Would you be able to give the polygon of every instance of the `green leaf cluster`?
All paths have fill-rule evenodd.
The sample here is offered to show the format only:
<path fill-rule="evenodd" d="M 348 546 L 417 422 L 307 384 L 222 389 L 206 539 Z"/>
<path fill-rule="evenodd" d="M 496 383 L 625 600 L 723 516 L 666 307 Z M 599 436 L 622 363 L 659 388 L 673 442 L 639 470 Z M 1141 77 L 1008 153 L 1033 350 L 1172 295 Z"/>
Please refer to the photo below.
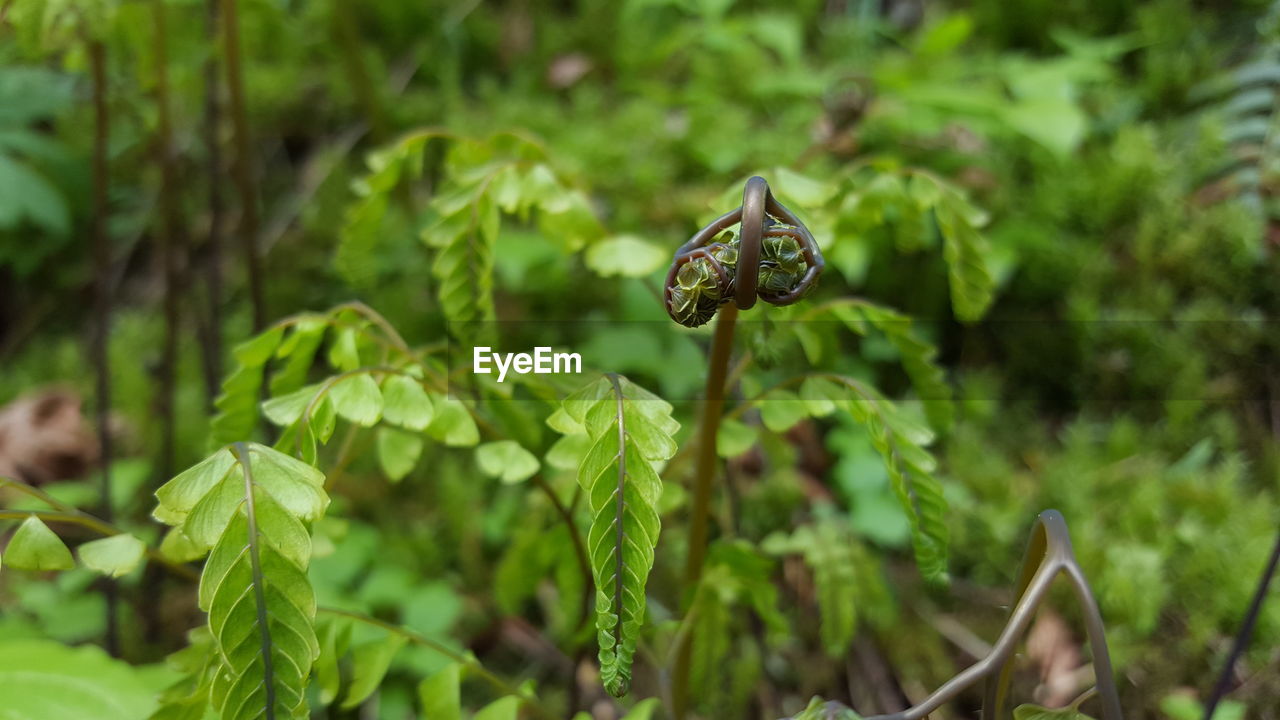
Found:
<path fill-rule="evenodd" d="M 217 658 L 209 683 L 196 682 L 197 689 L 207 689 L 207 701 L 223 718 L 305 717 L 308 713 L 305 692 L 311 669 L 320 651 L 314 627 L 316 600 L 306 573 L 313 547 L 306 523 L 319 519 L 330 501 L 323 488 L 324 476 L 311 466 L 262 445 L 241 443 L 222 449 L 157 489 L 156 518 L 175 527 L 194 548 L 209 555 L 201 574 L 198 602 L 208 616 L 208 630 Z M 178 702 L 198 707 L 200 703 L 188 696 Z"/>

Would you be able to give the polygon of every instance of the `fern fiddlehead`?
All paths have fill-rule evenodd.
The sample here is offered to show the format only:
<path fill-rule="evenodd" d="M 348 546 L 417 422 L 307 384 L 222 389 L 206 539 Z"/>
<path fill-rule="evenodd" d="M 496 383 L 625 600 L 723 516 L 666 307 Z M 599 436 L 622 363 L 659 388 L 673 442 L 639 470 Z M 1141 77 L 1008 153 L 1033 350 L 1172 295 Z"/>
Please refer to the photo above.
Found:
<path fill-rule="evenodd" d="M 742 206 L 718 218 L 700 230 L 677 251 L 666 280 L 665 303 L 668 314 L 677 322 L 688 327 L 697 327 L 709 321 L 721 305 L 734 302 L 739 309 L 750 309 L 758 298 L 774 305 L 789 305 L 804 297 L 815 285 L 825 266 L 821 252 L 811 233 L 797 217 L 774 198 L 765 179 L 756 176 L 747 181 Z M 738 224 L 738 231 L 730 230 Z"/>

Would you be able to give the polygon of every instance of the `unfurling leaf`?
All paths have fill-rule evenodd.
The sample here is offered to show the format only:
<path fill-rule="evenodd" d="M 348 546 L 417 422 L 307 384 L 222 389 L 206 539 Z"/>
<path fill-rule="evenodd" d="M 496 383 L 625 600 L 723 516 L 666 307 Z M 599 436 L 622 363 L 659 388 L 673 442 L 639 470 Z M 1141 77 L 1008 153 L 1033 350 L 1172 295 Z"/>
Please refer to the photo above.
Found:
<path fill-rule="evenodd" d="M 660 528 L 657 506 L 663 486 L 653 464 L 667 460 L 677 451 L 672 436 L 680 426 L 671 416 L 671 405 L 624 378 L 612 374 L 567 397 L 561 405 L 566 417 L 555 422 L 559 427 L 584 427 L 592 442 L 579 466 L 578 482 L 587 495 L 592 516 L 587 546 L 597 591 L 597 626 L 602 680 L 607 690 L 618 697 L 629 691 L 632 658 L 644 619 L 646 582 L 652 565 Z"/>

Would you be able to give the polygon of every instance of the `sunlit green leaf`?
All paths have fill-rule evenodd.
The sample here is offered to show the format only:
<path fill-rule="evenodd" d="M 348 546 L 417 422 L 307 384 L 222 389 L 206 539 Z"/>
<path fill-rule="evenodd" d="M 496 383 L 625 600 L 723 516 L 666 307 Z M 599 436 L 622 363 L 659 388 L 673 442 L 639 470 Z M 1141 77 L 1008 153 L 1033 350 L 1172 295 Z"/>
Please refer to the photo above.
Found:
<path fill-rule="evenodd" d="M 77 553 L 82 564 L 91 570 L 113 577 L 119 577 L 129 573 L 141 564 L 145 556 L 146 546 L 142 541 L 127 533 L 121 534 L 84 543 L 77 547 Z"/>
<path fill-rule="evenodd" d="M 4 553 L 4 562 L 11 568 L 36 571 L 65 570 L 76 567 L 71 553 L 61 539 L 36 516 L 31 514 L 20 526 L 10 539 Z"/>
<path fill-rule="evenodd" d="M 514 441 L 503 440 L 480 445 L 476 450 L 476 461 L 482 472 L 491 477 L 497 478 L 506 483 L 516 483 L 527 479 L 537 473 L 540 467 L 537 457 Z"/>

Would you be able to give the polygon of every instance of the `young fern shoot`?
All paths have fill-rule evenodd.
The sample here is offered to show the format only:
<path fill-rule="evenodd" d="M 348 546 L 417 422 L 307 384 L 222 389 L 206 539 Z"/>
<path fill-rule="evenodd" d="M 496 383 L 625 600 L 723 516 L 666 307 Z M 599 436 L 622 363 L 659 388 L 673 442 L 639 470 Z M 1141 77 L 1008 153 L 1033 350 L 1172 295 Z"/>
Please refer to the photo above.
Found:
<path fill-rule="evenodd" d="M 632 661 L 644 619 L 646 582 L 652 566 L 660 529 L 657 507 L 663 487 L 654 465 L 667 461 L 678 449 L 672 437 L 680 425 L 671 415 L 672 405 L 620 376 L 611 374 L 568 396 L 547 424 L 568 435 L 585 433 L 591 442 L 579 465 L 578 480 L 588 499 L 592 518 L 587 540 L 588 553 L 597 590 L 596 612 L 601 674 L 606 689 L 615 696 L 625 696 L 630 686 Z"/>

